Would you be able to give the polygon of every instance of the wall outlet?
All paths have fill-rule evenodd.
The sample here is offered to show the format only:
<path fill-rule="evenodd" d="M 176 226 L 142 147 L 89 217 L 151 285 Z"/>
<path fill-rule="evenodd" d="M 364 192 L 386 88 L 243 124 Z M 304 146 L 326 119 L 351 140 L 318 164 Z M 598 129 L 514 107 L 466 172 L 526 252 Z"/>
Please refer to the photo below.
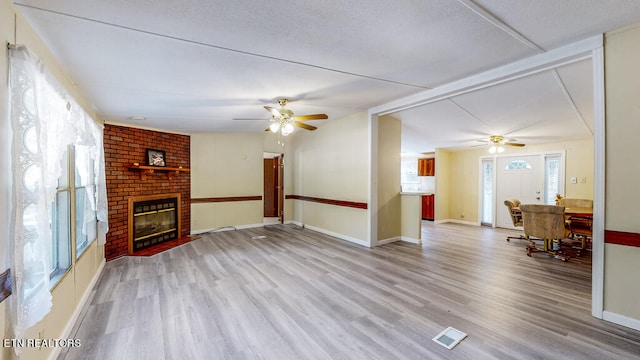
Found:
<path fill-rule="evenodd" d="M 570 182 L 571 180 L 571 184 L 577 184 L 577 178 L 575 177 L 571 177 Z"/>

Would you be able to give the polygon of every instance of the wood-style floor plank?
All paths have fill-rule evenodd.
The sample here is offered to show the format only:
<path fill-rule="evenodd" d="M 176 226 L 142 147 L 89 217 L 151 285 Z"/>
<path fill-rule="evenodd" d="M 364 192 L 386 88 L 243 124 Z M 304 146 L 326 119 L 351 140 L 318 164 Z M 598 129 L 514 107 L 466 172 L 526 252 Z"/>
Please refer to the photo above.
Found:
<path fill-rule="evenodd" d="M 526 257 L 524 240 L 505 241 L 506 235 L 518 235 L 515 231 L 460 225 L 423 222 L 423 245 L 399 242 L 369 249 L 309 230 L 287 225 L 214 233 L 151 257 L 124 257 L 108 263 L 73 331 L 73 336 L 82 341 L 82 347 L 68 349 L 60 355 L 62 359 L 440 359 L 640 359 L 640 332 L 593 318 L 591 312 L 591 260 L 589 254 L 565 263 L 540 254 Z M 430 340 L 449 325 L 467 333 L 468 337 L 451 351 Z"/>

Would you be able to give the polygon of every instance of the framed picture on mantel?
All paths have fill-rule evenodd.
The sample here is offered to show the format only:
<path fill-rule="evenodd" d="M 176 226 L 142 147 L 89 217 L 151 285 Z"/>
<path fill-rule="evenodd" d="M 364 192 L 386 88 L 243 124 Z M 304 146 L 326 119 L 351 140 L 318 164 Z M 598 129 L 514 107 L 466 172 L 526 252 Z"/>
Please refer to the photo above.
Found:
<path fill-rule="evenodd" d="M 146 161 L 148 166 L 152 166 L 165 167 L 166 165 L 165 156 L 165 152 L 161 150 L 151 149 L 146 149 Z"/>

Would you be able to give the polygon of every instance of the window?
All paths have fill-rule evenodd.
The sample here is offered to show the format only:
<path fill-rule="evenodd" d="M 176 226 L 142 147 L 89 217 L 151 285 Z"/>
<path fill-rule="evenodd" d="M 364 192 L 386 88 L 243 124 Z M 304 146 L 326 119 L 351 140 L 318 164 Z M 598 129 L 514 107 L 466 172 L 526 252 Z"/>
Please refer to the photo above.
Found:
<path fill-rule="evenodd" d="M 50 279 L 52 288 L 61 279 L 63 274 L 71 267 L 71 233 L 70 228 L 71 206 L 71 190 L 69 182 L 68 170 L 69 164 L 69 150 L 64 155 L 62 163 L 62 173 L 58 180 L 58 185 L 55 198 L 50 210 L 50 225 L 52 248 L 51 254 Z"/>
<path fill-rule="evenodd" d="M 481 223 L 484 225 L 493 225 L 493 181 L 494 177 L 493 172 L 493 159 L 483 159 L 482 162 L 482 216 Z"/>
<path fill-rule="evenodd" d="M 418 176 L 418 163 L 416 158 L 412 158 L 410 159 L 402 159 L 401 164 L 401 184 L 420 184 L 420 179 Z"/>
<path fill-rule="evenodd" d="M 68 147 L 61 164 L 62 173 L 58 180 L 58 185 L 55 198 L 50 210 L 50 226 L 52 246 L 50 276 L 52 288 L 59 281 L 67 270 L 72 266 L 71 255 L 72 244 L 75 244 L 76 259 L 82 254 L 91 242 L 97 238 L 97 221 L 95 207 L 95 189 L 94 162 L 90 155 L 90 148 L 80 145 Z M 71 225 L 72 214 L 74 214 L 75 238 L 72 238 Z M 73 167 L 75 176 L 70 178 L 69 173 Z"/>
<path fill-rule="evenodd" d="M 75 217 L 76 237 L 75 241 L 76 249 L 76 259 L 80 256 L 92 241 L 97 238 L 97 224 L 95 200 L 95 195 L 96 189 L 94 171 L 94 162 L 90 155 L 90 148 L 81 145 L 77 145 L 74 152 L 75 156 L 74 166 L 75 170 L 74 186 L 75 198 Z"/>
<path fill-rule="evenodd" d="M 545 169 L 544 190 L 544 194 L 545 204 L 550 205 L 555 205 L 556 194 L 562 194 L 561 187 L 561 155 L 557 154 L 550 155 L 545 155 Z"/>
<path fill-rule="evenodd" d="M 508 170 L 515 170 L 532 169 L 532 167 L 527 161 L 523 160 L 513 160 L 506 165 L 505 169 Z"/>
<path fill-rule="evenodd" d="M 73 252 L 77 242 L 82 250 L 94 239 L 99 228 L 99 243 L 104 243 L 104 235 L 108 230 L 102 129 L 94 120 L 51 75 L 41 61 L 23 45 L 9 45 L 9 115 L 12 127 L 12 203 L 15 221 L 11 223 L 14 268 L 16 274 L 13 295 L 16 299 L 16 312 L 21 315 L 12 319 L 15 338 L 23 338 L 26 330 L 34 325 L 50 312 L 52 303 L 51 284 L 57 282 L 73 265 Z M 72 144 L 85 146 L 96 166 L 95 172 L 91 161 L 79 160 L 79 181 L 76 185 L 75 170 Z M 79 233 L 83 238 L 76 242 L 74 229 L 82 229 Z M 99 175 L 99 180 L 89 180 L 93 171 Z M 96 213 L 100 226 L 96 229 Z"/>

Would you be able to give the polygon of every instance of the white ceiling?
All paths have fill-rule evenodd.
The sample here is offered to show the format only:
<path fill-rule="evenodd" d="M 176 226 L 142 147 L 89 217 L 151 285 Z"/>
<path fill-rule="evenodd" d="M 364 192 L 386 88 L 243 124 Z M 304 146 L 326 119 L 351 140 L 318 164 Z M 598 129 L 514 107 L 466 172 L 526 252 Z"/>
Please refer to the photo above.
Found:
<path fill-rule="evenodd" d="M 267 126 L 269 115 L 261 106 L 274 105 L 281 96 L 294 100 L 287 106 L 297 114 L 326 113 L 331 121 L 368 108 L 522 59 L 598 34 L 640 22 L 640 2 L 636 0 L 587 1 L 583 0 L 431 0 L 425 1 L 337 0 L 281 2 L 246 0 L 233 1 L 125 0 L 23 0 L 13 1 L 30 22 L 104 121 L 182 132 L 259 132 Z M 403 150 L 410 152 L 431 151 L 437 147 L 466 147 L 491 134 L 504 134 L 527 143 L 589 138 L 593 131 L 591 63 L 586 61 L 536 75 L 394 114 L 403 121 Z M 147 120 L 135 122 L 130 116 L 144 116 Z M 257 117 L 265 121 L 237 120 Z M 308 123 L 321 127 L 321 120 Z"/>

